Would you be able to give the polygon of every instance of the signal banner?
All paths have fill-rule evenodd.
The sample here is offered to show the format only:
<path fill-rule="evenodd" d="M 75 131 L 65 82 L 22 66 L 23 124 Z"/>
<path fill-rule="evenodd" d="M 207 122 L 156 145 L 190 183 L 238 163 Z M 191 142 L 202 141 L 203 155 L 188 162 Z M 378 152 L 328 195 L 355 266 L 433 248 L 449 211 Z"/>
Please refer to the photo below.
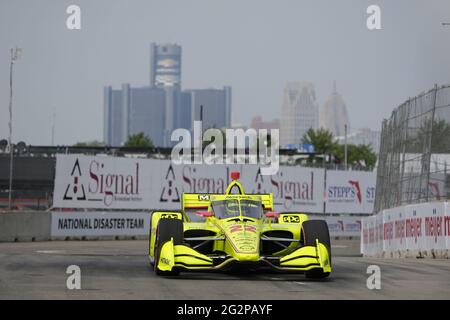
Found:
<path fill-rule="evenodd" d="M 52 212 L 51 233 L 51 237 L 66 236 L 144 236 L 149 234 L 150 217 L 150 213 L 128 212 L 118 212 L 114 213 L 110 212 Z"/>
<path fill-rule="evenodd" d="M 266 176 L 262 176 L 259 166 L 243 165 L 242 177 L 241 181 L 246 191 L 250 193 L 273 193 L 275 210 L 282 211 L 295 211 L 317 213 L 323 213 L 323 192 L 324 170 L 311 168 L 288 166 L 280 166 L 279 170 L 276 175 Z"/>
<path fill-rule="evenodd" d="M 175 210 L 181 208 L 181 196 L 183 192 L 192 193 L 224 193 L 230 181 L 230 173 L 238 170 L 241 174 L 241 181 L 247 192 L 260 193 L 258 192 L 273 193 L 275 210 L 296 210 L 302 212 L 323 213 L 323 190 L 324 170 L 298 167 L 282 166 L 276 175 L 270 176 L 261 175 L 261 166 L 248 164 L 240 165 L 236 164 L 224 165 L 174 165 L 170 160 L 164 160 L 75 155 L 57 155 L 53 207 L 58 208 L 88 208 L 111 209 L 166 209 Z"/>
<path fill-rule="evenodd" d="M 151 193 L 151 186 L 144 179 L 146 167 L 142 159 L 134 159 L 94 156 L 72 155 L 57 155 L 54 191 L 54 207 L 61 208 L 116 208 L 141 209 L 145 208 L 145 204 L 144 195 Z"/>
<path fill-rule="evenodd" d="M 376 172 L 348 171 L 342 171 L 328 170 L 326 176 L 325 199 L 327 213 L 366 213 L 371 214 L 373 211 L 373 206 L 375 197 L 376 177 Z"/>

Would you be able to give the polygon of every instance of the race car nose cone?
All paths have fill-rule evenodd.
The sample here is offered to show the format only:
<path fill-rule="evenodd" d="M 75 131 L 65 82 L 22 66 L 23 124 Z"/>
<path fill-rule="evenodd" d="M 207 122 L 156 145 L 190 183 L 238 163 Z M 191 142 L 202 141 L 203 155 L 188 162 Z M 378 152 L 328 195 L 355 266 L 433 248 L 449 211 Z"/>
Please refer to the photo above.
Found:
<path fill-rule="evenodd" d="M 259 257 L 260 258 L 258 253 L 236 253 L 235 257 L 237 261 L 244 262 L 248 262 L 259 261 Z"/>

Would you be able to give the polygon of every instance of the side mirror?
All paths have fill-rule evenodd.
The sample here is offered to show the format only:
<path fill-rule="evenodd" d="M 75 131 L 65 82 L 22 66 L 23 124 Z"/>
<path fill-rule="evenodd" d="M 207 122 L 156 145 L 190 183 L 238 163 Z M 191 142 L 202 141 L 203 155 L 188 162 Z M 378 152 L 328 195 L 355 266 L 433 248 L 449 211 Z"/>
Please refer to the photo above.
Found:
<path fill-rule="evenodd" d="M 279 212 L 269 212 L 264 215 L 268 218 L 275 218 L 279 216 Z"/>
<path fill-rule="evenodd" d="M 213 213 L 208 211 L 197 211 L 196 213 L 206 218 L 208 217 L 212 217 L 213 215 Z"/>

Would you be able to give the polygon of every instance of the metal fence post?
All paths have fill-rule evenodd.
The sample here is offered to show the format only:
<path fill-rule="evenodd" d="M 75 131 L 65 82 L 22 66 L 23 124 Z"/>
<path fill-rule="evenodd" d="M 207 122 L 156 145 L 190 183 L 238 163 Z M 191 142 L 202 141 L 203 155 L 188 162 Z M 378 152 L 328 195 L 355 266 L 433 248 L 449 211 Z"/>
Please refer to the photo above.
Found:
<path fill-rule="evenodd" d="M 428 143 L 428 152 L 426 160 L 427 162 L 427 167 L 426 190 L 426 200 L 428 203 L 429 199 L 430 178 L 431 164 L 431 159 L 433 140 L 433 130 L 435 118 L 436 102 L 437 91 L 438 89 L 437 84 L 435 84 L 434 91 L 433 99 L 433 103 L 430 128 Z"/>

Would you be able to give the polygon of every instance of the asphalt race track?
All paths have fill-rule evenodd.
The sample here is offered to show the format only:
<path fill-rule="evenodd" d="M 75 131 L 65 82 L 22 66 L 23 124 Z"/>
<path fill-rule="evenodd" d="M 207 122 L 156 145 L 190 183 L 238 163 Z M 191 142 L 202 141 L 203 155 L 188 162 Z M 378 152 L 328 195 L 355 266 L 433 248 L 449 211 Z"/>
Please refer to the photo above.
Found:
<path fill-rule="evenodd" d="M 267 272 L 222 274 L 218 273 L 184 273 L 174 278 L 157 277 L 150 268 L 146 254 L 147 250 L 147 241 L 73 241 L 17 243 L 0 243 L 0 299 L 424 299 L 450 299 L 450 260 L 412 259 L 375 259 L 363 258 L 358 255 L 357 241 L 333 241 L 333 272 L 329 279 L 318 281 L 312 281 L 299 274 L 283 274 Z M 81 269 L 81 290 L 69 290 L 66 286 L 67 275 L 66 268 L 70 265 L 78 265 Z M 381 290 L 369 290 L 366 285 L 367 277 L 367 266 L 376 264 L 381 268 Z"/>

